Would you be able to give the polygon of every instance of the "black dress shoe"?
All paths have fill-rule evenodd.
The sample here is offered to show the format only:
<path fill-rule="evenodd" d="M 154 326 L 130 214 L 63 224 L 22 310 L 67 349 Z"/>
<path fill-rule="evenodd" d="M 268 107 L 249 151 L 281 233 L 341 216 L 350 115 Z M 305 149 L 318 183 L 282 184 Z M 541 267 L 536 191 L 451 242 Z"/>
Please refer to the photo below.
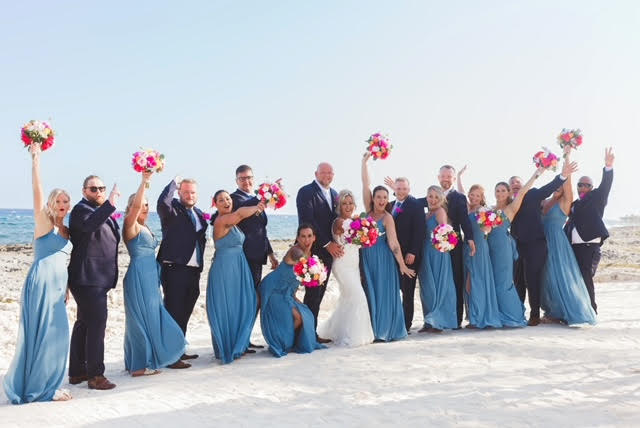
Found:
<path fill-rule="evenodd" d="M 186 360 L 195 359 L 199 357 L 199 355 L 197 354 L 188 354 L 184 353 L 180 358 L 180 360 Z"/>
<path fill-rule="evenodd" d="M 249 348 L 262 349 L 265 347 L 263 345 L 259 345 L 251 343 L 249 344 Z"/>
<path fill-rule="evenodd" d="M 528 326 L 536 326 L 540 324 L 540 318 L 535 316 L 531 316 L 528 322 Z"/>

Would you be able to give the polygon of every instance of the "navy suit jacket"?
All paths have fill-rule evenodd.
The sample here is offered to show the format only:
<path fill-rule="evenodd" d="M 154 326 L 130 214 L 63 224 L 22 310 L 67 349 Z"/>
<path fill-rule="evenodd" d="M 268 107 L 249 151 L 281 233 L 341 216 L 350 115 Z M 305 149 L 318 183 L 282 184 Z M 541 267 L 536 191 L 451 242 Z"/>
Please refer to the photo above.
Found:
<path fill-rule="evenodd" d="M 115 288 L 118 278 L 118 268 L 117 257 L 120 238 L 119 226 L 110 216 L 117 210 L 109 201 L 105 201 L 100 207 L 96 207 L 84 198 L 75 205 L 70 214 L 69 227 L 70 237 L 73 247 L 68 268 L 68 283 L 70 288 L 87 287 Z"/>
<path fill-rule="evenodd" d="M 160 263 L 169 262 L 184 265 L 188 263 L 191 258 L 196 247 L 196 242 L 199 242 L 204 256 L 204 252 L 206 241 L 206 237 L 205 233 L 208 225 L 204 218 L 202 211 L 195 207 L 193 208 L 202 226 L 201 230 L 196 232 L 190 215 L 187 209 L 181 204 L 179 200 L 173 197 L 174 193 L 177 188 L 176 180 L 172 180 L 163 190 L 159 197 L 157 204 L 157 212 L 160 218 L 162 230 L 162 240 L 158 254 L 157 259 Z M 201 272 L 203 266 L 199 267 Z"/>
<path fill-rule="evenodd" d="M 603 168 L 603 176 L 599 187 L 591 191 L 582 199 L 578 199 L 573 203 L 569 219 L 564 229 L 571 243 L 571 230 L 575 227 L 581 238 L 585 241 L 589 241 L 599 237 L 602 238 L 602 242 L 610 236 L 602 219 L 605 207 L 606 207 L 613 180 L 613 170 L 607 171 Z"/>
<path fill-rule="evenodd" d="M 400 245 L 403 256 L 410 253 L 417 257 L 415 264 L 419 264 L 426 236 L 426 223 L 424 207 L 417 199 L 410 195 L 403 201 L 400 209 L 401 211 L 396 215 L 394 219 L 397 238 Z M 392 201 L 392 208 L 396 201 Z"/>
<path fill-rule="evenodd" d="M 266 213 L 262 212 L 259 216 L 253 215 L 241 221 L 238 226 L 245 235 L 245 240 L 243 245 L 243 249 L 247 260 L 254 262 L 266 263 L 268 254 L 273 253 L 267 234 L 266 228 L 268 221 Z M 241 207 L 251 206 L 255 206 L 259 203 L 259 199 L 254 196 L 250 196 L 238 189 L 230 195 L 232 199 L 234 211 Z"/>
<path fill-rule="evenodd" d="M 558 174 L 551 182 L 540 188 L 533 188 L 528 191 L 524 197 L 520 208 L 511 223 L 511 235 L 520 243 L 524 244 L 545 238 L 541 215 L 541 203 L 556 190 L 563 185 L 564 182 Z"/>
<path fill-rule="evenodd" d="M 328 251 L 323 247 L 332 241 L 332 225 L 337 216 L 336 211 L 338 200 L 338 194 L 334 189 L 330 189 L 332 202 L 331 207 L 327 202 L 319 186 L 315 181 L 300 188 L 296 198 L 296 202 L 299 224 L 306 223 L 312 224 L 316 230 L 317 237 L 316 241 L 318 248 L 318 256 L 324 261 L 331 262 L 332 258 Z"/>
<path fill-rule="evenodd" d="M 460 238 L 463 238 L 461 231 L 464 233 L 464 240 L 473 240 L 473 231 L 469 217 L 467 199 L 465 195 L 458 192 L 453 188 L 447 195 L 447 216 L 449 221 L 453 228 L 458 234 Z M 426 198 L 419 198 L 418 201 L 423 207 L 429 207 Z"/>

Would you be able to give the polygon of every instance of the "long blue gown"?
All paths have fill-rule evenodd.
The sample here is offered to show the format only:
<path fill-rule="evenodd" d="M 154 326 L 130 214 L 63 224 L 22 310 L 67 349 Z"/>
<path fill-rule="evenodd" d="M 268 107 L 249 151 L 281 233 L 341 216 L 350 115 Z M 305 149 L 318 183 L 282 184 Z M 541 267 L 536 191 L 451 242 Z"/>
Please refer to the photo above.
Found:
<path fill-rule="evenodd" d="M 476 252 L 474 256 L 470 256 L 470 247 L 465 243 L 464 250 L 465 274 L 465 294 L 468 303 L 469 319 L 469 323 L 477 328 L 496 327 L 502 327 L 496 294 L 493 271 L 487 239 L 485 239 L 483 230 L 478 226 L 474 213 L 470 213 L 469 216 L 473 231 Z M 471 286 L 471 291 L 470 296 L 466 289 L 466 278 L 470 276 Z"/>
<path fill-rule="evenodd" d="M 556 203 L 543 218 L 543 225 L 548 247 L 548 253 L 546 265 L 543 274 L 541 302 L 541 306 L 546 315 L 563 321 L 570 325 L 577 324 L 596 324 L 596 315 L 590 303 L 590 299 L 573 251 L 566 235 L 562 229 L 567 217 Z"/>
<path fill-rule="evenodd" d="M 50 401 L 63 382 L 69 348 L 69 328 L 66 307 L 64 302 L 67 285 L 67 258 L 71 250 L 71 242 L 59 235 L 56 228 L 50 232 L 34 241 L 34 261 L 27 275 L 22 290 L 20 319 L 15 353 L 3 382 L 5 393 L 12 404 L 20 404 L 38 401 Z"/>
<path fill-rule="evenodd" d="M 125 368 L 131 372 L 147 368 L 156 369 L 167 366 L 178 361 L 185 349 L 185 337 L 180 327 L 164 307 L 160 290 L 160 281 L 155 253 L 157 241 L 147 228 L 143 227 L 138 235 L 126 243 L 130 256 L 130 263 L 123 281 L 125 316 L 124 356 Z"/>
<path fill-rule="evenodd" d="M 509 233 L 508 229 L 510 225 L 510 221 L 505 216 L 503 224 L 492 229 L 487 238 L 490 252 L 490 256 L 493 272 L 497 302 L 500 315 L 500 319 L 503 325 L 509 327 L 523 327 L 527 325 L 525 317 L 525 308 L 518 295 L 513 278 L 513 263 L 519 257 L 515 245 L 515 241 Z"/>
<path fill-rule="evenodd" d="M 215 357 L 225 364 L 229 363 L 243 355 L 249 346 L 249 342 L 256 315 L 257 299 L 251 272 L 243 251 L 244 234 L 237 226 L 233 226 L 228 234 L 215 242 L 215 255 L 209 271 L 206 298 L 206 307 L 208 319 L 210 326 Z"/>
<path fill-rule="evenodd" d="M 374 246 L 362 249 L 362 257 L 363 269 L 366 280 L 366 286 L 365 290 L 369 307 L 375 340 L 388 341 L 398 340 L 407 337 L 407 332 L 405 327 L 404 316 L 400 295 L 400 276 L 395 259 L 387 241 L 383 222 L 379 220 L 378 225 L 381 235 Z"/>
<path fill-rule="evenodd" d="M 438 225 L 437 219 L 433 216 L 426 221 L 427 235 L 424 246 L 422 262 L 418 273 L 420 285 L 420 295 L 425 326 L 429 326 L 440 330 L 457 328 L 456 293 L 452 270 L 451 259 L 449 252 L 441 252 L 433 247 L 431 239 L 432 232 Z"/>
<path fill-rule="evenodd" d="M 308 307 L 294 298 L 299 283 L 293 270 L 293 266 L 289 265 L 283 261 L 276 270 L 268 274 L 261 282 L 259 288 L 261 299 L 261 307 L 260 316 L 262 333 L 269 347 L 269 351 L 276 357 L 282 357 L 289 352 L 310 353 L 317 349 L 323 349 L 327 347 L 317 342 L 313 315 Z M 294 332 L 293 308 L 297 309 L 302 318 L 302 325 L 298 331 Z"/>

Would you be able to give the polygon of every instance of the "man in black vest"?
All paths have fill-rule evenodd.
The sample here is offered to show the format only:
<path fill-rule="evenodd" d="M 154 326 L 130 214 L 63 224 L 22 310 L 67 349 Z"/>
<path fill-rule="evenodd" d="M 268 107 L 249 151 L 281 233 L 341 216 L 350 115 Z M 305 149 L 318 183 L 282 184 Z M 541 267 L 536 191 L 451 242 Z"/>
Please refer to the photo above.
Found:
<path fill-rule="evenodd" d="M 299 189 L 296 199 L 296 202 L 299 224 L 310 224 L 314 227 L 316 234 L 316 244 L 318 248 L 317 254 L 327 269 L 327 280 L 318 287 L 310 287 L 305 290 L 304 304 L 308 306 L 314 316 L 314 322 L 317 329 L 317 319 L 321 302 L 324 294 L 331 270 L 331 265 L 334 257 L 339 257 L 343 255 L 343 247 L 332 241 L 332 224 L 336 217 L 337 197 L 337 192 L 330 187 L 334 174 L 332 166 L 327 163 L 319 163 L 315 173 L 315 180 Z M 318 338 L 319 343 L 328 343 L 330 339 Z"/>
<path fill-rule="evenodd" d="M 511 223 L 511 235 L 516 239 L 518 253 L 522 260 L 530 310 L 529 326 L 537 326 L 540 322 L 540 297 L 542 274 L 547 257 L 547 244 L 542 223 L 541 212 L 541 203 L 563 184 L 566 179 L 575 169 L 573 164 L 565 162 L 561 174 L 555 177 L 553 181 L 540 188 L 533 188 L 529 190 L 523 199 L 521 206 Z M 522 187 L 522 180 L 515 176 L 510 179 L 511 192 L 516 195 Z"/>
<path fill-rule="evenodd" d="M 164 189 L 160 195 L 157 204 L 157 212 L 160 218 L 162 229 L 162 240 L 157 258 L 161 266 L 161 279 L 164 295 L 164 303 L 167 310 L 178 324 L 186 335 L 187 325 L 200 292 L 199 280 L 203 267 L 203 257 L 206 241 L 205 233 L 208 225 L 201 210 L 195 207 L 197 200 L 197 184 L 195 180 L 176 177 Z M 180 359 L 189 359 L 196 358 L 199 356 L 184 354 Z M 174 198 L 174 193 L 178 189 L 179 199 Z M 174 368 L 184 368 L 178 365 Z"/>
<path fill-rule="evenodd" d="M 579 198 L 573 203 L 568 221 L 564 229 L 570 241 L 588 291 L 593 309 L 597 312 L 593 280 L 600 258 L 600 248 L 603 242 L 608 238 L 609 234 L 602 220 L 605 207 L 606 207 L 613 180 L 613 165 L 615 157 L 610 147 L 605 152 L 605 165 L 600 186 L 593 190 L 593 180 L 585 175 L 578 180 L 577 187 Z"/>
<path fill-rule="evenodd" d="M 105 196 L 106 187 L 98 176 L 92 175 L 84 180 L 82 192 L 83 198 L 73 209 L 70 215 L 69 225 L 70 237 L 73 247 L 68 272 L 68 280 L 69 288 L 77 304 L 77 318 L 73 328 L 70 346 L 69 383 L 75 385 L 87 380 L 89 389 L 106 390 L 116 387 L 104 375 L 104 339 L 107 317 L 107 292 L 116 286 L 118 278 L 118 265 L 117 258 L 120 236 L 118 224 L 110 217 L 116 210 L 116 203 L 120 194 L 115 184 L 107 200 Z"/>

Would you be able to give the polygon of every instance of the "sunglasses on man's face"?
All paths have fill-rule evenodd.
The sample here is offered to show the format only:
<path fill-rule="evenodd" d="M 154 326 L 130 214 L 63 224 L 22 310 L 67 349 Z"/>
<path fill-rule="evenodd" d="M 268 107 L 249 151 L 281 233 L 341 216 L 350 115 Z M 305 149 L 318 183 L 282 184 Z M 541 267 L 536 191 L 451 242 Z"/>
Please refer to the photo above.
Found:
<path fill-rule="evenodd" d="M 577 183 L 577 187 L 583 187 L 590 188 L 591 186 L 591 184 L 587 183 Z"/>
<path fill-rule="evenodd" d="M 105 192 L 106 190 L 106 186 L 88 186 L 84 188 L 87 189 L 91 192 L 94 193 L 101 192 Z"/>

